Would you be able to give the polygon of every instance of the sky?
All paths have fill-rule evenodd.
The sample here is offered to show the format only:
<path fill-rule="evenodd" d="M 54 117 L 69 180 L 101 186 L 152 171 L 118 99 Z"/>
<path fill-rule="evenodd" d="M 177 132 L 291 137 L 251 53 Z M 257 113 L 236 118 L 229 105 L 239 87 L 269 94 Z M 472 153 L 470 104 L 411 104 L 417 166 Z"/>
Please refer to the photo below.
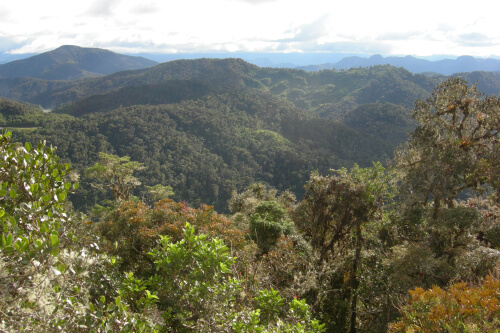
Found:
<path fill-rule="evenodd" d="M 500 5 L 490 0 L 461 1 L 437 0 L 402 1 L 398 0 L 209 0 L 43 0 L 1 0 L 0 5 L 0 53 L 20 54 L 46 52 L 63 45 L 73 45 L 103 48 L 122 53 L 166 53 L 170 54 L 224 52 L 285 53 L 336 53 L 429 56 L 436 55 L 468 55 L 482 57 L 500 56 L 500 22 L 497 17 Z"/>

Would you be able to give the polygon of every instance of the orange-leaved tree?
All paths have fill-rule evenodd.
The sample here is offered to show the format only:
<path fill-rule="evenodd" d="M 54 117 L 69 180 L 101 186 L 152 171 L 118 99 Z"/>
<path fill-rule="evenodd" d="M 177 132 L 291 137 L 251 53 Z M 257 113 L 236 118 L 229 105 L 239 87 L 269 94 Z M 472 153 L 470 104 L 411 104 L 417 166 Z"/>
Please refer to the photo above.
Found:
<path fill-rule="evenodd" d="M 410 298 L 400 309 L 402 316 L 399 321 L 391 324 L 389 332 L 498 332 L 500 328 L 500 279 L 492 275 L 488 275 L 479 286 L 469 285 L 463 282 L 456 283 L 444 290 L 436 286 L 428 290 L 417 288 L 410 291 Z"/>

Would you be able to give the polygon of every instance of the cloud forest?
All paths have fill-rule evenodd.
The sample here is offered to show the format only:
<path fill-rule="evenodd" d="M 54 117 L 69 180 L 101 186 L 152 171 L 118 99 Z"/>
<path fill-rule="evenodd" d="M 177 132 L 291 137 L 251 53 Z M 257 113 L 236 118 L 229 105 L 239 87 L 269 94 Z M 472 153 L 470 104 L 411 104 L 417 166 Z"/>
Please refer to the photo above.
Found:
<path fill-rule="evenodd" d="M 238 59 L 201 59 L 172 61 L 143 68 L 73 78 L 57 78 L 57 72 L 38 77 L 0 77 L 0 235 L 0 332 L 494 332 L 500 329 L 500 98 L 500 75 L 494 72 L 473 72 L 450 75 L 413 74 L 404 69 L 386 65 L 313 71 L 281 68 L 262 68 Z M 60 62 L 62 58 L 50 58 L 45 65 Z"/>

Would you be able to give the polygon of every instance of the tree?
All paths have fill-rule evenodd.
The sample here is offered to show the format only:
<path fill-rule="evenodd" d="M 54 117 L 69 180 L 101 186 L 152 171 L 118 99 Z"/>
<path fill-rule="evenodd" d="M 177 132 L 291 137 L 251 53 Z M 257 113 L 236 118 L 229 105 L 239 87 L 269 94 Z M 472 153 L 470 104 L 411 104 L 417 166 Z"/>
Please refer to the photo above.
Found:
<path fill-rule="evenodd" d="M 264 253 L 267 253 L 277 242 L 278 238 L 292 234 L 294 231 L 294 223 L 289 217 L 285 209 L 276 201 L 263 201 L 256 207 L 254 212 L 250 217 L 250 236 Z"/>
<path fill-rule="evenodd" d="M 53 148 L 41 143 L 34 147 L 29 143 L 23 145 L 11 142 L 11 133 L 0 134 L 0 295 L 0 331 L 13 332 L 21 331 L 52 332 L 58 331 L 77 332 L 100 331 L 145 332 L 151 327 L 152 319 L 134 311 L 127 303 L 120 300 L 126 285 L 131 283 L 129 278 L 111 276 L 114 271 L 105 256 L 98 255 L 92 250 L 99 248 L 98 240 L 88 233 L 85 217 L 72 211 L 67 202 L 67 195 L 78 188 L 78 184 L 69 182 L 67 178 L 71 170 L 70 164 L 60 164 Z M 96 297 L 95 293 L 100 291 L 104 279 L 110 287 L 104 292 L 111 296 L 112 303 L 107 303 L 104 295 Z M 142 300 L 146 309 L 150 302 Z"/>
<path fill-rule="evenodd" d="M 498 153 L 500 134 L 500 98 L 493 96 L 483 96 L 475 86 L 469 87 L 466 82 L 458 78 L 452 78 L 436 87 L 431 98 L 424 101 L 416 101 L 413 116 L 419 124 L 406 143 L 395 152 L 395 165 L 400 174 L 401 183 L 400 194 L 410 204 L 426 205 L 432 201 L 434 217 L 442 206 L 454 207 L 454 201 L 463 190 L 468 189 L 484 192 L 485 184 L 491 185 L 498 192 L 498 176 L 500 168 L 500 161 Z"/>
<path fill-rule="evenodd" d="M 262 183 L 254 183 L 249 186 L 242 193 L 232 192 L 231 198 L 228 202 L 230 211 L 234 214 L 232 218 L 236 225 L 243 230 L 248 230 L 251 232 L 249 224 L 250 224 L 250 218 L 256 211 L 256 209 L 263 201 L 272 202 L 284 209 L 283 214 L 289 215 L 291 211 L 295 208 L 296 198 L 294 194 L 289 191 L 284 191 L 279 195 L 277 195 L 278 191 L 273 188 L 268 188 Z M 269 203 L 266 205 L 274 205 Z"/>
<path fill-rule="evenodd" d="M 498 262 L 498 257 L 478 254 L 496 252 L 491 248 L 495 242 L 488 242 L 486 238 L 495 239 L 499 232 L 494 217 L 498 211 L 498 173 L 500 169 L 499 149 L 500 121 L 500 97 L 482 95 L 477 88 L 458 78 L 452 78 L 436 87 L 431 98 L 416 102 L 413 114 L 419 125 L 410 136 L 408 142 L 396 151 L 394 164 L 399 180 L 398 209 L 393 218 L 400 239 L 411 243 L 412 247 L 405 250 L 406 254 L 394 263 L 400 261 L 398 268 L 403 264 L 414 269 L 407 269 L 407 278 L 412 276 L 413 286 L 428 288 L 435 284 L 444 288 L 452 279 L 479 280 Z M 425 265 L 415 266 L 411 259 L 417 255 Z"/>
<path fill-rule="evenodd" d="M 159 243 L 149 254 L 154 261 L 158 273 L 147 280 L 133 279 L 133 285 L 142 287 L 133 289 L 138 291 L 123 295 L 133 307 L 135 302 L 144 303 L 144 295 L 153 295 L 154 302 L 163 319 L 160 331 L 191 332 L 225 332 L 233 329 L 237 332 L 261 332 L 265 330 L 274 331 L 281 329 L 288 332 L 321 332 L 325 330 L 317 320 L 313 320 L 308 306 L 303 300 L 293 299 L 287 308 L 277 290 L 259 290 L 252 303 L 243 288 L 243 282 L 233 276 L 235 257 L 230 256 L 229 249 L 219 238 L 209 239 L 205 234 L 195 234 L 194 227 L 186 223 L 181 241 L 173 242 L 170 237 L 162 236 Z"/>
<path fill-rule="evenodd" d="M 306 194 L 304 200 L 298 207 L 299 221 L 299 226 L 320 254 L 320 263 L 332 258 L 337 258 L 340 254 L 350 250 L 354 251 L 347 273 L 347 283 L 348 297 L 350 301 L 349 314 L 349 332 L 356 332 L 356 326 L 358 289 L 360 282 L 358 278 L 362 257 L 362 251 L 365 241 L 363 231 L 368 223 L 381 221 L 384 215 L 384 209 L 387 203 L 392 200 L 393 192 L 389 181 L 390 177 L 380 163 L 376 163 L 370 168 L 359 168 L 356 164 L 350 171 L 346 169 L 335 170 L 336 175 L 323 177 L 314 172 L 306 186 Z"/>
<path fill-rule="evenodd" d="M 392 323 L 389 332 L 472 332 L 497 332 L 500 328 L 500 280 L 496 276 L 488 275 L 478 286 L 468 285 L 463 282 L 455 283 L 445 290 L 435 286 L 427 291 L 419 287 L 409 291 L 410 296 L 400 308 L 402 316 L 397 322 Z"/>
<path fill-rule="evenodd" d="M 356 164 L 350 171 L 344 168 L 335 171 L 336 175 L 323 177 L 314 172 L 306 185 L 306 195 L 298 210 L 300 217 L 300 227 L 311 240 L 313 246 L 321 252 L 321 261 L 326 260 L 329 254 L 335 256 L 336 252 L 345 240 L 347 235 L 354 230 L 358 230 L 363 224 L 375 219 L 380 219 L 383 214 L 384 205 L 387 201 L 392 199 L 393 193 L 389 182 L 390 178 L 385 169 L 380 163 L 375 163 L 372 168 L 360 168 Z"/>
<path fill-rule="evenodd" d="M 146 186 L 147 192 L 151 202 L 155 202 L 160 200 L 169 198 L 170 197 L 175 194 L 171 186 L 166 186 L 159 184 L 158 184 L 154 186 Z"/>
<path fill-rule="evenodd" d="M 140 201 L 123 201 L 107 213 L 101 222 L 96 223 L 96 231 L 103 236 L 102 246 L 107 253 L 119 256 L 120 270 L 134 272 L 135 276 L 142 277 L 148 277 L 155 268 L 152 259 L 147 253 L 155 247 L 160 236 L 168 236 L 174 242 L 181 240 L 183 236 L 183 228 L 187 222 L 196 228 L 196 232 L 205 234 L 209 237 L 222 239 L 226 245 L 231 247 L 232 251 L 240 251 L 245 243 L 243 232 L 236 228 L 229 219 L 222 215 L 215 213 L 212 206 L 203 205 L 198 209 L 191 208 L 184 203 L 178 203 L 167 198 L 154 203 L 154 207 L 149 206 Z"/>
<path fill-rule="evenodd" d="M 86 170 L 86 176 L 92 178 L 104 181 L 104 184 L 99 184 L 94 186 L 109 188 L 112 192 L 115 201 L 128 200 L 131 192 L 136 186 L 140 185 L 139 180 L 132 175 L 135 171 L 144 169 L 143 164 L 135 161 L 130 161 L 130 157 L 127 156 L 121 157 L 100 152 L 99 155 L 99 161 Z"/>

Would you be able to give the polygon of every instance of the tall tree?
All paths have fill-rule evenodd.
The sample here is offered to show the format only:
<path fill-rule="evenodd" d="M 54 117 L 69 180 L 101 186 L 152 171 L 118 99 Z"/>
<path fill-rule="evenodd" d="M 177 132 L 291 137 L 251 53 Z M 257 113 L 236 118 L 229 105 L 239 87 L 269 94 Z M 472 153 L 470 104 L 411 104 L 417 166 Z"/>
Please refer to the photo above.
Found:
<path fill-rule="evenodd" d="M 483 192 L 485 183 L 495 186 L 498 196 L 498 177 L 500 169 L 498 156 L 500 123 L 500 101 L 499 97 L 482 95 L 475 86 L 469 87 L 466 82 L 458 78 L 453 78 L 436 87 L 431 98 L 416 102 L 413 116 L 419 124 L 407 143 L 396 151 L 395 164 L 401 175 L 401 195 L 412 203 L 425 205 L 432 202 L 435 217 L 440 208 L 444 205 L 450 208 L 454 206 L 454 201 L 464 189 L 474 189 Z"/>
<path fill-rule="evenodd" d="M 380 221 L 384 214 L 385 203 L 392 198 L 393 194 L 389 182 L 389 175 L 379 162 L 370 168 L 359 168 L 356 164 L 350 171 L 344 168 L 336 171 L 336 174 L 324 177 L 312 173 L 311 178 L 305 187 L 307 192 L 304 201 L 299 205 L 300 227 L 311 240 L 312 244 L 320 253 L 320 261 L 326 261 L 350 250 L 354 252 L 350 267 L 347 273 L 347 285 L 350 302 L 349 311 L 349 332 L 356 332 L 357 302 L 358 297 L 357 290 L 360 282 L 358 276 L 362 258 L 362 251 L 364 244 L 364 235 L 363 230 L 366 224 L 373 221 Z"/>
<path fill-rule="evenodd" d="M 494 240 L 499 234 L 498 221 L 494 217 L 498 212 L 498 185 L 500 170 L 499 146 L 500 122 L 500 97 L 483 95 L 477 88 L 458 78 L 453 78 L 437 86 L 429 99 L 416 102 L 413 114 L 419 125 L 410 136 L 408 142 L 396 151 L 394 164 L 399 176 L 399 209 L 395 210 L 394 219 L 398 235 L 403 241 L 399 248 L 400 257 L 393 260 L 395 280 L 400 281 L 398 286 L 430 288 L 435 285 L 445 287 L 455 280 L 478 281 L 497 266 L 500 258 Z"/>
<path fill-rule="evenodd" d="M 144 169 L 143 164 L 135 161 L 130 161 L 130 157 L 127 156 L 121 157 L 100 152 L 99 155 L 99 161 L 86 170 L 86 176 L 102 180 L 105 184 L 98 184 L 94 186 L 108 188 L 112 191 L 114 199 L 117 201 L 126 200 L 128 199 L 133 188 L 141 184 L 139 180 L 132 174 L 136 171 Z"/>

